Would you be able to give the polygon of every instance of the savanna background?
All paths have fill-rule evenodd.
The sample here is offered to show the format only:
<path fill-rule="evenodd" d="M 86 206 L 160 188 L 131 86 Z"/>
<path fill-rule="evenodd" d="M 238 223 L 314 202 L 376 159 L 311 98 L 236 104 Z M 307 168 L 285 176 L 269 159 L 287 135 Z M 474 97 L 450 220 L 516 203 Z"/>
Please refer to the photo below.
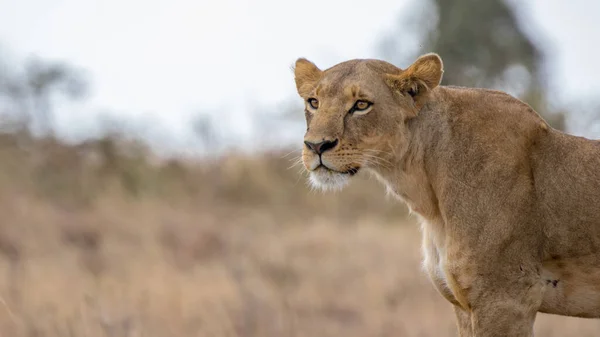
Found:
<path fill-rule="evenodd" d="M 246 337 L 305 336 L 456 336 L 452 307 L 436 293 L 420 269 L 419 228 L 404 206 L 386 197 L 382 187 L 361 173 L 344 193 L 311 192 L 298 160 L 304 128 L 301 100 L 297 99 L 290 67 L 298 56 L 308 57 L 324 69 L 348 58 L 379 57 L 405 68 L 422 52 L 437 51 L 446 63 L 443 83 L 503 89 L 533 105 L 556 129 L 593 138 L 600 138 L 600 112 L 597 56 L 600 6 L 584 0 L 561 1 L 441 0 L 369 1 L 364 3 L 307 1 L 299 4 L 263 0 L 252 2 L 137 1 L 0 0 L 0 337 L 67 336 L 242 336 Z M 539 315 L 535 336 L 600 336 L 600 321 Z"/>

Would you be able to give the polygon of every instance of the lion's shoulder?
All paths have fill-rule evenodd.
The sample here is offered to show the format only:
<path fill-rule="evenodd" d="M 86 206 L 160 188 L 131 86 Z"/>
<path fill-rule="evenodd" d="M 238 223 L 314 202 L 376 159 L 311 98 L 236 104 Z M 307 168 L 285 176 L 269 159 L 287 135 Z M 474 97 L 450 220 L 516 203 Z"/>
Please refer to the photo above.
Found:
<path fill-rule="evenodd" d="M 534 108 L 522 100 L 500 90 L 454 86 L 439 86 L 434 92 L 427 108 L 431 110 L 435 110 L 448 120 L 458 125 L 464 125 L 473 131 L 481 130 L 487 132 L 493 130 L 502 132 L 506 131 L 528 133 L 532 130 L 547 130 L 551 127 Z"/>

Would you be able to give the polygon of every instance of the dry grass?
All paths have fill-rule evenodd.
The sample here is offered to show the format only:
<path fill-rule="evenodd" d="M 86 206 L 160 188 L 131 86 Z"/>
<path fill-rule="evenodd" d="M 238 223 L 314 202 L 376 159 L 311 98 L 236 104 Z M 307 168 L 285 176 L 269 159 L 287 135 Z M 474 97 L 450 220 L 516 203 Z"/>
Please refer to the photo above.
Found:
<path fill-rule="evenodd" d="M 152 164 L 142 149 L 123 156 L 119 142 L 104 140 L 76 148 L 52 141 L 32 142 L 28 138 L 5 134 L 0 139 L 0 337 L 58 336 L 274 336 L 456 336 L 451 306 L 438 295 L 419 269 L 419 232 L 402 206 L 383 197 L 383 189 L 363 176 L 344 193 L 324 195 L 309 191 L 288 158 L 280 154 L 249 158 L 235 154 L 211 163 L 190 164 L 173 161 L 162 165 Z M 597 336 L 600 332 L 599 321 L 540 315 L 536 328 L 539 336 Z"/>

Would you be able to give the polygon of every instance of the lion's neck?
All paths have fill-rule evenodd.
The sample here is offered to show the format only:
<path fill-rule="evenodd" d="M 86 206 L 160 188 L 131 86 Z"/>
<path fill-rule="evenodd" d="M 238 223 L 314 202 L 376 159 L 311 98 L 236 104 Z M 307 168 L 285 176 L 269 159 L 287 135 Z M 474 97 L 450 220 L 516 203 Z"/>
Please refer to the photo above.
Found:
<path fill-rule="evenodd" d="M 439 218 L 439 213 L 437 198 L 433 190 L 432 184 L 427 176 L 422 158 L 419 158 L 419 154 L 412 153 L 406 156 L 400 161 L 394 164 L 392 169 L 386 169 L 374 171 L 375 175 L 384 185 L 389 193 L 407 204 L 411 211 L 417 213 L 425 219 L 432 221 Z"/>
<path fill-rule="evenodd" d="M 438 206 L 438 201 L 433 189 L 434 185 L 427 173 L 426 162 L 429 139 L 426 139 L 431 132 L 423 132 L 432 128 L 427 125 L 428 117 L 420 116 L 401 126 L 396 140 L 390 144 L 389 152 L 394 154 L 385 159 L 391 164 L 380 167 L 375 171 L 375 175 L 384 185 L 389 193 L 407 204 L 411 211 L 418 214 L 428 221 L 438 221 L 440 213 Z"/>

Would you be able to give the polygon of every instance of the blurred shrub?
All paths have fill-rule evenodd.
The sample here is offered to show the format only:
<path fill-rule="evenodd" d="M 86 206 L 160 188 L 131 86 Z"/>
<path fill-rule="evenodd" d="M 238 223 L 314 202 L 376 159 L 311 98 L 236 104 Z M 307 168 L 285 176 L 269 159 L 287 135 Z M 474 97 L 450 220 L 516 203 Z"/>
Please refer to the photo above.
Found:
<path fill-rule="evenodd" d="M 253 155 L 230 153 L 211 161 L 194 162 L 170 158 L 164 159 L 156 158 L 150 150 L 142 144 L 114 134 L 97 140 L 89 140 L 81 144 L 72 145 L 63 143 L 52 137 L 35 140 L 25 131 L 15 133 L 0 133 L 0 183 L 5 191 L 10 190 L 33 195 L 54 204 L 69 208 L 87 207 L 102 195 L 116 195 L 128 199 L 158 199 L 173 203 L 219 204 L 236 205 L 239 209 L 254 208 L 269 209 L 272 214 L 286 216 L 311 214 L 316 215 L 333 215 L 350 220 L 364 213 L 378 213 L 384 216 L 405 216 L 406 208 L 386 198 L 383 188 L 360 173 L 344 193 L 323 193 L 311 190 L 306 183 L 306 176 L 298 160 L 299 151 L 275 152 Z"/>

